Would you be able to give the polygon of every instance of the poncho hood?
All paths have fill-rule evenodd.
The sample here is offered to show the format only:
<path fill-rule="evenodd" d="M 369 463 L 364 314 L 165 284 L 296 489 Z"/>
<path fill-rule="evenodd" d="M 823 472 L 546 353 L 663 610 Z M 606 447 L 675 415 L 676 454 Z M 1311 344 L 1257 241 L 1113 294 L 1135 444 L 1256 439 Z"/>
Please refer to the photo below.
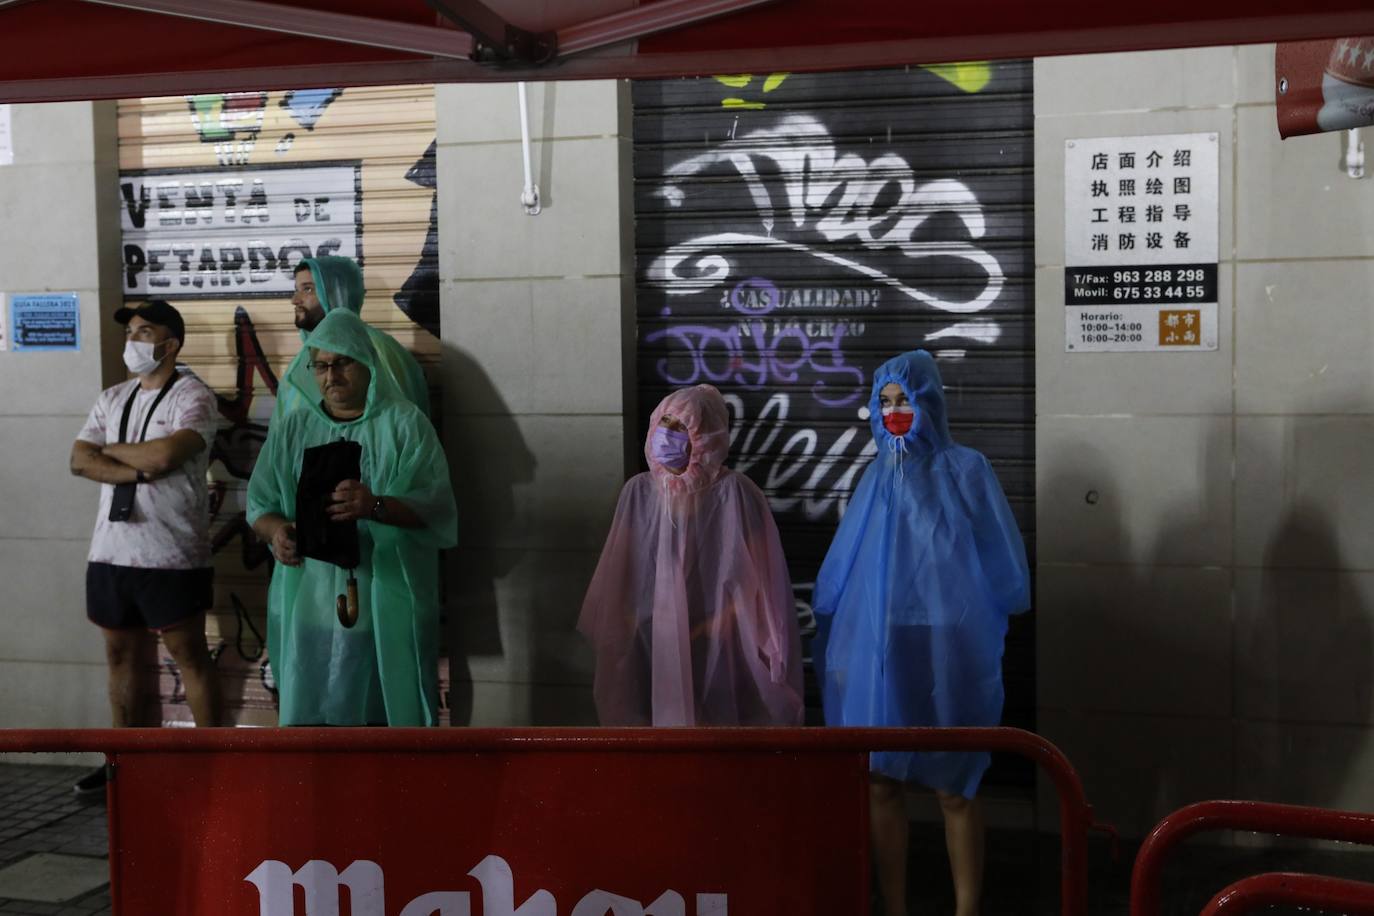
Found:
<path fill-rule="evenodd" d="M 365 295 L 365 286 L 361 269 L 354 259 L 340 256 L 321 256 L 302 259 L 300 263 L 309 267 L 315 286 L 315 293 L 326 316 L 335 310 L 345 310 L 360 315 Z M 301 337 L 304 342 L 310 332 L 302 330 Z"/>
<path fill-rule="evenodd" d="M 671 492 L 690 492 L 710 486 L 720 475 L 729 451 L 729 413 L 723 397 L 715 387 L 703 384 L 674 391 L 662 400 L 651 415 L 649 431 L 644 444 L 644 454 L 655 481 Z M 664 416 L 670 416 L 683 424 L 689 436 L 691 447 L 690 463 L 682 473 L 676 475 L 653 458 L 652 443 L 654 433 Z"/>
<path fill-rule="evenodd" d="M 316 286 L 316 295 L 326 314 L 341 309 L 360 314 L 366 291 L 362 270 L 353 258 L 329 255 L 302 259 L 301 263 L 309 267 Z"/>
<path fill-rule="evenodd" d="M 787 565 L 766 497 L 750 479 L 724 466 L 729 446 L 729 414 L 719 390 L 706 384 L 672 392 L 654 409 L 645 454 L 651 471 L 634 476 L 624 487 L 598 565 L 587 592 L 577 626 L 597 651 L 594 696 L 602 725 L 802 725 L 803 715 L 801 651 L 796 610 Z M 676 476 L 652 458 L 652 433 L 666 415 L 684 425 L 692 445 L 688 468 Z"/>
<path fill-rule="evenodd" d="M 925 351 L 911 351 L 885 362 L 874 375 L 870 420 L 879 452 L 856 487 L 817 577 L 812 601 L 819 628 L 812 650 L 827 724 L 847 726 L 995 726 L 1002 713 L 1001 661 L 1008 616 L 1028 609 L 1030 596 L 1028 564 L 1015 517 L 993 469 L 984 455 L 950 440 L 941 380 L 933 358 Z M 991 758 L 985 753 L 880 752 L 871 756 L 870 768 L 900 781 L 913 781 L 954 794 L 973 797 Z M 878 392 L 891 381 L 901 385 L 917 414 L 911 431 L 897 438 L 882 425 Z"/>
<path fill-rule="evenodd" d="M 307 407 L 333 423 L 322 407 L 322 394 L 310 365 L 312 351 L 322 351 L 349 357 L 365 365 L 370 373 L 366 410 L 361 421 L 374 411 L 374 406 L 381 401 L 399 397 L 392 378 L 388 373 L 380 371 L 377 353 L 372 343 L 368 326 L 356 315 L 349 311 L 337 310 L 328 314 L 306 338 L 304 343 L 306 358 L 293 360 L 284 384 L 296 390 Z"/>
<path fill-rule="evenodd" d="M 887 384 L 895 382 L 901 386 L 916 413 L 911 430 L 901 437 L 908 451 L 940 451 L 952 443 L 948 429 L 943 383 L 935 360 L 926 350 L 913 350 L 901 354 L 887 361 L 876 370 L 869 403 L 869 420 L 877 445 L 893 449 L 896 438 L 884 427 L 880 403 L 880 392 Z"/>
<path fill-rule="evenodd" d="M 301 263 L 309 268 L 315 283 L 317 297 L 326 315 L 313 332 L 300 331 L 303 348 L 293 359 L 279 388 L 277 405 L 274 409 L 273 421 L 303 403 L 296 395 L 291 379 L 301 365 L 310 361 L 308 349 L 312 337 L 328 319 L 340 314 L 360 316 L 366 291 L 360 266 L 351 258 L 335 256 L 302 259 Z M 375 378 L 377 365 L 381 366 L 389 380 L 387 390 L 407 399 L 429 417 L 429 396 L 428 383 L 418 363 L 402 344 L 385 332 L 364 324 L 365 333 L 372 345 L 374 353 L 371 365 Z M 307 371 L 308 386 L 304 386 L 304 404 L 318 403 L 318 391 Z"/>

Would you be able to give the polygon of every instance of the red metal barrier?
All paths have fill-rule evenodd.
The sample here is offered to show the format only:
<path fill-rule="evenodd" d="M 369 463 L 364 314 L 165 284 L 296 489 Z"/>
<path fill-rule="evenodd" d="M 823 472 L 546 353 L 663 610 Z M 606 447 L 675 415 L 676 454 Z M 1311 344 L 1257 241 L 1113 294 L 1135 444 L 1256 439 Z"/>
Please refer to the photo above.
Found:
<path fill-rule="evenodd" d="M 1165 859 L 1175 846 L 1192 835 L 1205 831 L 1240 830 L 1285 836 L 1338 841 L 1374 845 L 1374 814 L 1338 811 L 1299 806 L 1249 801 L 1206 801 L 1187 806 L 1169 815 L 1160 822 L 1142 845 L 1133 868 L 1131 887 L 1131 916 L 1159 916 L 1160 880 Z"/>
<path fill-rule="evenodd" d="M 613 755 L 653 754 L 661 761 L 673 754 L 740 755 L 740 759 L 777 754 L 777 769 L 785 769 L 781 755 L 859 754 L 871 751 L 992 751 L 1018 754 L 1034 760 L 1052 778 L 1059 797 L 1062 855 L 1061 871 L 1062 913 L 1066 916 L 1087 916 L 1086 846 L 1092 815 L 1079 779 L 1068 760 L 1052 743 L 1030 732 L 1004 728 L 923 729 L 552 729 L 202 729 L 28 730 L 0 731 L 0 752 L 102 752 L 118 768 L 122 761 L 144 767 L 157 756 L 230 755 L 225 761 L 207 760 L 205 770 L 215 767 L 215 779 L 223 779 L 235 768 L 221 766 L 235 755 L 277 754 L 282 766 L 327 755 L 383 755 L 411 763 L 436 753 L 468 763 L 488 755 L 589 755 L 599 762 Z M 114 785 L 121 785 L 143 804 L 156 804 L 157 793 L 138 781 L 121 783 L 118 769 L 110 793 L 111 832 L 114 837 L 121 814 Z M 349 761 L 318 761 L 310 772 L 322 776 L 348 769 Z M 339 804 L 343 799 L 316 798 L 315 805 Z M 386 772 L 375 768 L 357 770 L 359 776 Z M 215 835 L 214 842 L 232 843 L 233 838 Z M 858 756 L 858 774 L 867 768 Z M 115 849 L 112 844 L 112 874 L 115 870 Z M 147 807 L 139 807 L 140 820 Z"/>
<path fill-rule="evenodd" d="M 1374 884 L 1317 875 L 1290 873 L 1266 873 L 1248 877 L 1231 884 L 1212 899 L 1200 916 L 1235 916 L 1264 907 L 1286 905 L 1358 916 L 1374 916 Z"/>

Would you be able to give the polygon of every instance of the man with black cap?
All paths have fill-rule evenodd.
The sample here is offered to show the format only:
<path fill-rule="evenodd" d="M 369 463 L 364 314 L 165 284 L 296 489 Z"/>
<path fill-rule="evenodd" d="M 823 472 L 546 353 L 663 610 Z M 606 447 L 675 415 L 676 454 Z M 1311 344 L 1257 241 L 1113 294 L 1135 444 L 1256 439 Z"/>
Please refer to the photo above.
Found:
<path fill-rule="evenodd" d="M 120 308 L 113 317 L 126 329 L 125 365 L 134 378 L 103 391 L 71 449 L 71 473 L 101 483 L 100 506 L 92 539 L 86 577 L 88 618 L 101 629 L 105 642 L 113 726 L 139 726 L 146 696 L 140 695 L 138 661 L 159 637 L 179 668 L 188 703 L 198 727 L 221 724 L 222 702 L 215 667 L 206 645 L 205 614 L 213 602 L 207 483 L 208 448 L 219 425 L 216 395 L 190 371 L 175 364 L 186 339 L 182 315 L 166 301 L 153 299 L 135 308 Z M 77 782 L 78 794 L 104 792 L 104 768 Z"/>

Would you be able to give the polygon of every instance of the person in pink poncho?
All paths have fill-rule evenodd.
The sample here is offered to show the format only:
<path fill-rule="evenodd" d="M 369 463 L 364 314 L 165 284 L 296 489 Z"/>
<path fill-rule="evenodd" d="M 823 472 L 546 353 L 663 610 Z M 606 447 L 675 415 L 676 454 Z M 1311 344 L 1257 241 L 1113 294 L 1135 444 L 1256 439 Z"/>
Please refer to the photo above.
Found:
<path fill-rule="evenodd" d="M 672 392 L 653 412 L 644 451 L 650 468 L 625 484 L 604 549 L 584 601 L 578 625 L 597 653 L 594 692 L 600 722 L 606 726 L 800 725 L 803 715 L 800 639 L 791 585 L 775 524 L 765 496 L 750 479 L 724 466 L 729 444 L 728 410 L 720 393 L 712 386 L 701 385 Z"/>

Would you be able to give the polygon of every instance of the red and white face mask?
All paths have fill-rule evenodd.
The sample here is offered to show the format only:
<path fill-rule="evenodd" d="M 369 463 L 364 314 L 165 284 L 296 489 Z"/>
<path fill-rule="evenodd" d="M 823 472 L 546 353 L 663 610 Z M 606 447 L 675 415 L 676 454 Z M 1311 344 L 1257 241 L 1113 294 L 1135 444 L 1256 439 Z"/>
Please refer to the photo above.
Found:
<path fill-rule="evenodd" d="M 915 413 L 914 408 L 910 404 L 900 406 L 890 406 L 881 408 L 884 428 L 894 436 L 904 436 L 910 431 L 914 423 Z"/>

